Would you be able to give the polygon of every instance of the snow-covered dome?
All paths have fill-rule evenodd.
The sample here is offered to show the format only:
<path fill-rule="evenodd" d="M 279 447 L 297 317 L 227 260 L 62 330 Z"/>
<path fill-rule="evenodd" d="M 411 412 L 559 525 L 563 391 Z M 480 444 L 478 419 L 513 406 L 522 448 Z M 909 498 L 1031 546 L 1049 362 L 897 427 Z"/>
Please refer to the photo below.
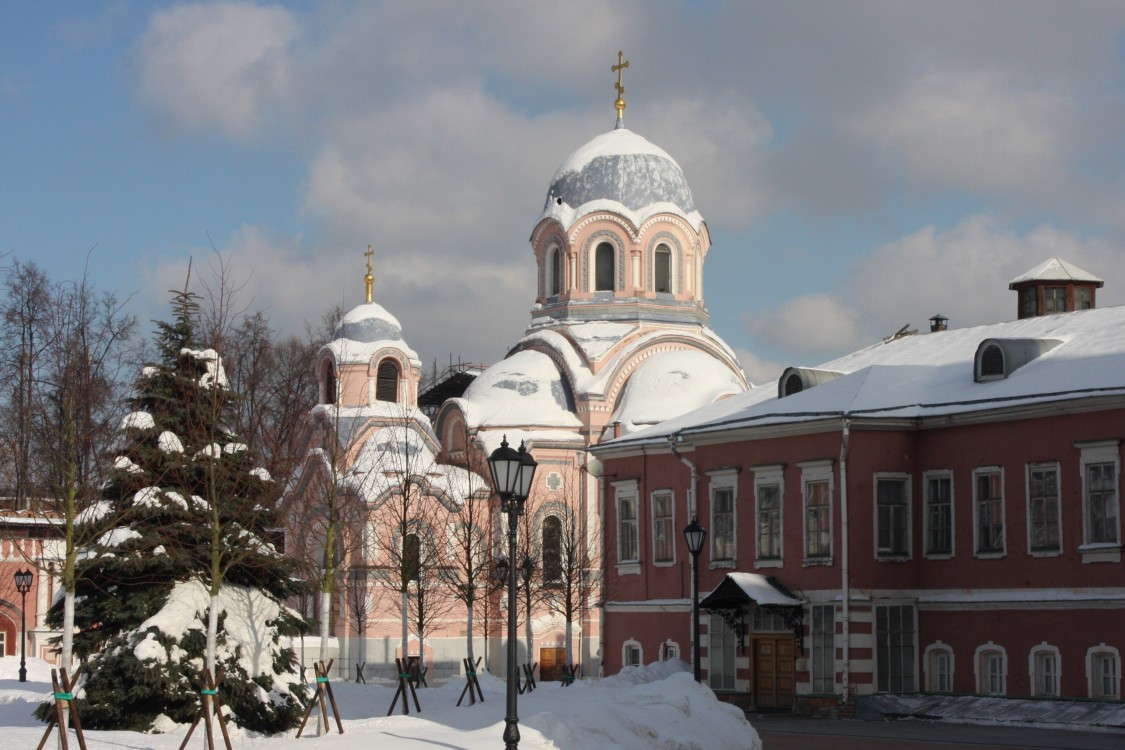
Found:
<path fill-rule="evenodd" d="M 552 179 L 541 218 L 554 217 L 564 226 L 569 226 L 581 216 L 596 211 L 609 210 L 625 215 L 638 225 L 651 215 L 668 212 L 681 216 L 698 228 L 702 220 L 695 206 L 691 190 L 679 165 L 662 149 L 628 129 L 619 128 L 596 137 L 570 155 L 560 166 Z"/>
<path fill-rule="evenodd" d="M 721 361 L 703 352 L 694 350 L 675 350 L 655 353 L 641 364 L 630 378 L 611 421 L 621 424 L 622 434 L 627 434 L 692 411 L 722 398 L 742 393 L 745 389 L 735 374 Z"/>
<path fill-rule="evenodd" d="M 360 343 L 370 343 L 386 341 L 402 341 L 402 330 L 400 322 L 382 306 L 372 301 L 358 306 L 349 311 L 339 322 L 334 333 L 334 339 L 345 339 Z"/>

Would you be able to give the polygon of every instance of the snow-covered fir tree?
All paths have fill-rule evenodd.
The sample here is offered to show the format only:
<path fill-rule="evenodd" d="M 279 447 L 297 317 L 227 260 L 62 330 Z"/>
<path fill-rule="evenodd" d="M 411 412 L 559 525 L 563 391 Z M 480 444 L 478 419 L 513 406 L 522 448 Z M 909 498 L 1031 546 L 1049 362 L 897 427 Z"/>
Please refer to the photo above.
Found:
<path fill-rule="evenodd" d="M 282 604 L 295 589 L 290 565 L 268 539 L 268 531 L 276 526 L 273 510 L 276 487 L 250 450 L 226 427 L 234 395 L 228 389 L 218 353 L 196 348 L 197 302 L 187 290 L 175 294 L 173 322 L 158 322 L 159 363 L 144 368 L 136 388 L 133 411 L 124 419 L 113 472 L 102 501 L 80 521 L 91 526 L 96 543 L 82 552 L 77 577 L 75 655 L 87 665 L 82 721 L 91 728 L 149 730 L 192 720 L 200 706 L 203 668 L 225 671 L 218 693 L 231 718 L 240 726 L 262 732 L 282 732 L 298 723 L 305 695 L 295 654 L 283 637 L 299 632 L 298 616 Z"/>

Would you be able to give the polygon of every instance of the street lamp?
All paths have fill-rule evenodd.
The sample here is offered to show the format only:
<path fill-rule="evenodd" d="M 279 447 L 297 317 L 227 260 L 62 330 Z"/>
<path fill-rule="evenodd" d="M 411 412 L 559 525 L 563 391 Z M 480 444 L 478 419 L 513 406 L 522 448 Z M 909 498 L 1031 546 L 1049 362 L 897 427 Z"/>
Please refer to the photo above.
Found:
<path fill-rule="evenodd" d="M 500 510 L 508 515 L 508 618 L 507 695 L 504 737 L 505 750 L 517 750 L 520 737 L 517 710 L 517 695 L 518 681 L 516 635 L 517 625 L 515 595 L 517 584 L 516 546 L 517 542 L 518 518 L 524 513 L 524 506 L 530 490 L 537 463 L 526 450 L 522 442 L 518 451 L 510 448 L 504 435 L 500 446 L 490 456 L 488 460 L 494 488 L 501 501 Z"/>
<path fill-rule="evenodd" d="M 699 606 L 699 556 L 702 551 L 707 532 L 694 516 L 684 531 L 683 534 L 692 557 L 692 654 L 693 676 L 696 682 L 701 682 L 700 661 Z"/>
<path fill-rule="evenodd" d="M 21 595 L 21 656 L 18 674 L 18 682 L 27 682 L 26 657 L 26 597 L 31 588 L 32 582 L 32 572 L 28 570 L 18 570 L 14 575 L 16 589 Z"/>

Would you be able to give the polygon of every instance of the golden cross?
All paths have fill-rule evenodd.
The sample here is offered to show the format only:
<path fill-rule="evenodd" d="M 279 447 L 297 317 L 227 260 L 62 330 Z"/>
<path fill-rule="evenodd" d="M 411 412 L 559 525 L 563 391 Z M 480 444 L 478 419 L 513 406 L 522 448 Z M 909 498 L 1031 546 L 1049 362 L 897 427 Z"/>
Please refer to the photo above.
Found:
<path fill-rule="evenodd" d="M 373 286 L 374 278 L 371 272 L 371 259 L 373 255 L 372 245 L 368 245 L 365 253 L 366 261 L 366 274 L 364 278 L 365 282 L 365 290 L 366 302 L 370 304 L 373 300 Z"/>
<path fill-rule="evenodd" d="M 618 55 L 618 64 L 611 66 L 611 72 L 615 72 L 618 74 L 615 86 L 618 93 L 618 97 L 621 98 L 625 91 L 622 82 L 622 71 L 630 66 L 629 61 L 623 61 L 623 52 L 619 50 Z"/>

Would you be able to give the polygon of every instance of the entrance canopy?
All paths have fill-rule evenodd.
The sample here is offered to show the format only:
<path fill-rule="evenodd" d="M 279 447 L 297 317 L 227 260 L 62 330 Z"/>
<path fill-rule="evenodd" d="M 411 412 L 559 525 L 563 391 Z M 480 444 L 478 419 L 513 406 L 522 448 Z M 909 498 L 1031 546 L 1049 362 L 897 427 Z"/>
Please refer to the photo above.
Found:
<path fill-rule="evenodd" d="M 751 602 L 760 606 L 801 607 L 804 603 L 797 598 L 781 583 L 775 577 L 745 572 L 733 572 L 726 575 L 722 582 L 706 597 L 699 603 L 701 608 L 714 610 L 725 609 L 730 610 L 739 609 Z"/>

